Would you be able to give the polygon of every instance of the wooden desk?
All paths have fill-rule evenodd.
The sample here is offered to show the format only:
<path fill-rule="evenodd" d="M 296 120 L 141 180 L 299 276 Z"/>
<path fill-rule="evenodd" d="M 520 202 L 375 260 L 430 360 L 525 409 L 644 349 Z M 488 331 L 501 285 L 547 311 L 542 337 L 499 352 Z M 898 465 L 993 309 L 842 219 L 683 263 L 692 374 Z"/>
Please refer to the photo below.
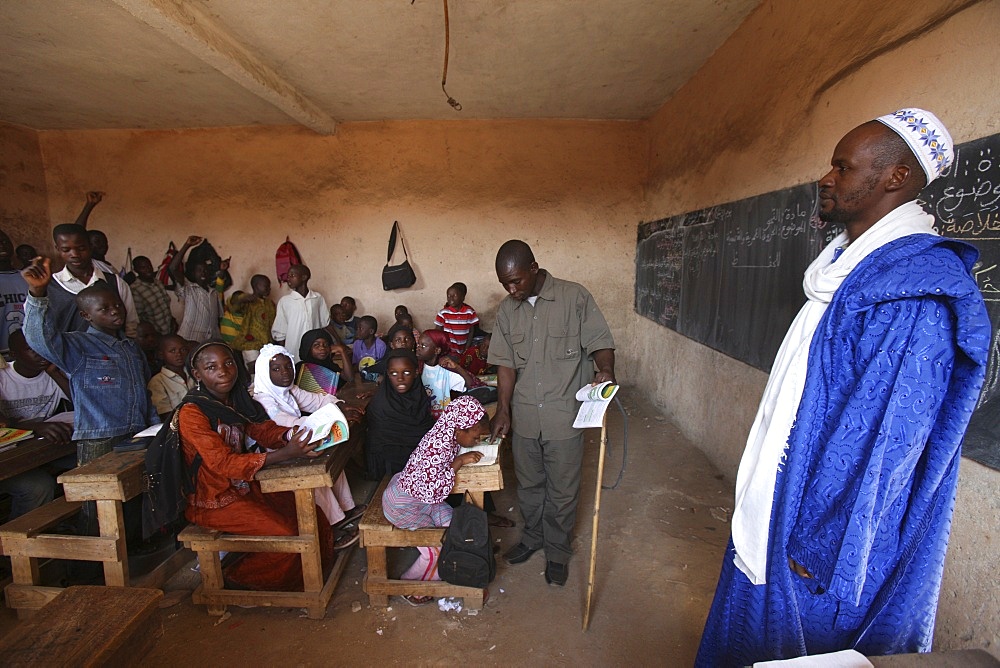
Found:
<path fill-rule="evenodd" d="M 122 503 L 140 494 L 144 488 L 142 478 L 145 468 L 145 450 L 107 454 L 87 464 L 60 475 L 57 480 L 63 485 L 65 496 L 4 526 L 0 536 L 3 552 L 11 557 L 14 568 L 14 582 L 5 589 L 7 605 L 18 610 L 19 616 L 26 616 L 56 597 L 63 589 L 41 586 L 37 560 L 44 558 L 93 561 L 102 562 L 106 585 L 158 588 L 191 556 L 186 550 L 179 550 L 152 571 L 137 578 L 130 578 L 127 552 Z M 96 501 L 99 529 L 99 536 L 82 536 L 44 533 L 49 529 L 75 512 L 82 501 Z"/>
<path fill-rule="evenodd" d="M 74 442 L 57 444 L 43 438 L 36 437 L 17 443 L 13 448 L 0 453 L 0 481 L 4 480 L 69 455 L 76 455 L 76 446 Z"/>
<path fill-rule="evenodd" d="M 479 508 L 483 508 L 484 496 L 485 492 L 502 490 L 504 486 L 501 464 L 505 447 L 501 445 L 497 460 L 494 464 L 486 466 L 463 466 L 456 474 L 454 486 L 452 492 L 462 494 L 469 492 L 474 502 Z"/>
<path fill-rule="evenodd" d="M 294 493 L 298 528 L 298 536 L 244 536 L 219 532 L 191 525 L 181 533 L 182 540 L 198 554 L 203 581 L 192 595 L 193 602 L 207 605 L 209 614 L 222 615 L 227 605 L 306 607 L 310 618 L 321 619 L 353 549 L 338 550 L 331 570 L 324 580 L 318 529 L 315 495 L 317 489 L 331 487 L 350 459 L 361 450 L 365 437 L 365 425 L 351 421 L 349 440 L 331 448 L 316 458 L 301 458 L 269 465 L 261 469 L 255 477 L 264 493 L 289 491 Z M 301 557 L 304 586 L 302 592 L 226 590 L 218 550 L 298 553 Z M 364 408 L 369 399 L 353 393 L 349 396 L 340 395 L 348 405 Z"/>

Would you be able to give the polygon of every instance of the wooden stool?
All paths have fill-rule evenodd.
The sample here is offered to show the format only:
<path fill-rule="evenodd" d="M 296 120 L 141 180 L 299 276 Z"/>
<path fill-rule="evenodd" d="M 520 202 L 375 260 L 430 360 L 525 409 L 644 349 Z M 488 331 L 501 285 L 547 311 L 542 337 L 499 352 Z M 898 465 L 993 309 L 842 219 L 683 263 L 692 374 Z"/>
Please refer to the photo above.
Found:
<path fill-rule="evenodd" d="M 0 551 L 11 558 L 12 574 L 12 583 L 6 586 L 5 593 L 8 607 L 17 609 L 20 618 L 26 618 L 60 593 L 61 589 L 54 587 L 41 587 L 39 564 L 41 558 L 74 558 L 81 548 L 86 548 L 89 556 L 107 556 L 115 559 L 116 551 L 113 541 L 104 543 L 80 542 L 83 537 L 49 534 L 42 533 L 76 514 L 82 504 L 78 502 L 69 502 L 62 496 L 1 526 L 0 527 Z"/>
<path fill-rule="evenodd" d="M 145 459 L 144 451 L 110 453 L 59 476 L 65 495 L 0 527 L 0 551 L 12 559 L 13 583 L 5 588 L 7 606 L 16 609 L 20 618 L 25 618 L 56 597 L 63 589 L 56 587 L 45 587 L 40 585 L 39 560 L 44 558 L 102 562 L 105 585 L 158 588 L 184 563 L 190 559 L 190 554 L 179 549 L 152 571 L 136 578 L 130 577 L 122 504 L 141 493 Z M 100 536 L 85 536 L 42 533 L 78 512 L 83 501 L 96 501 Z"/>
<path fill-rule="evenodd" d="M 158 607 L 162 594 L 160 590 L 120 587 L 74 586 L 61 591 L 54 599 L 47 603 L 33 619 L 22 623 L 0 640 L 0 657 L 4 666 L 88 667 L 109 665 L 122 666 L 138 665 L 163 633 Z"/>
<path fill-rule="evenodd" d="M 382 496 L 389 482 L 388 476 L 380 484 L 359 524 L 360 542 L 367 555 L 367 570 L 364 580 L 364 591 L 368 594 L 371 606 L 387 607 L 389 595 L 403 595 L 463 598 L 467 607 L 482 608 L 484 601 L 483 589 L 453 585 L 444 581 L 390 580 L 387 574 L 386 547 L 399 547 L 440 546 L 445 528 L 431 528 L 407 530 L 397 528 L 385 518 L 382 505 Z"/>
<path fill-rule="evenodd" d="M 180 532 L 177 539 L 197 554 L 202 582 L 192 594 L 192 600 L 199 604 L 207 604 L 207 612 L 212 615 L 223 615 L 228 604 L 247 606 L 306 607 L 310 618 L 319 619 L 325 615 L 325 609 L 337 581 L 346 564 L 350 549 L 338 551 L 331 576 L 322 584 L 319 592 L 254 591 L 244 590 L 226 590 L 219 552 L 247 552 L 292 553 L 319 558 L 315 539 L 309 536 L 250 536 L 225 533 L 191 524 Z"/>

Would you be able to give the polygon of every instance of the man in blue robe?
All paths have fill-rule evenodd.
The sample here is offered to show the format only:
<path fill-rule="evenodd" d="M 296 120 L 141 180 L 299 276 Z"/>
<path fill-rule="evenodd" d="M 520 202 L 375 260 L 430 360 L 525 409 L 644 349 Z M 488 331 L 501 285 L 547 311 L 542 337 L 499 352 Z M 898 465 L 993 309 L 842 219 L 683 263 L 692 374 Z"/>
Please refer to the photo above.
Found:
<path fill-rule="evenodd" d="M 937 236 L 932 219 L 915 201 L 921 189 L 945 169 L 955 154 L 951 137 L 936 116 L 921 109 L 904 109 L 854 128 L 835 148 L 830 172 L 819 181 L 819 218 L 846 228 L 807 269 L 803 283 L 807 299 L 780 347 L 738 471 L 732 536 L 698 654 L 697 666 L 740 666 L 762 661 L 851 649 L 870 655 L 929 651 L 957 484 L 961 441 L 982 385 L 990 340 L 990 323 L 971 269 L 979 254 L 971 245 Z"/>

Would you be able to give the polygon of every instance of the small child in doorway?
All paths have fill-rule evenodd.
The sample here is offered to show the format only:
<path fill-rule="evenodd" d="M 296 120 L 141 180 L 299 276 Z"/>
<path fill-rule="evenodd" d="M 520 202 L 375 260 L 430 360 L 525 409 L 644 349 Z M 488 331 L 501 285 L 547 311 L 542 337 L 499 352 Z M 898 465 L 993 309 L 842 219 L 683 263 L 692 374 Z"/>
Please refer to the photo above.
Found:
<path fill-rule="evenodd" d="M 446 295 L 447 300 L 445 305 L 438 313 L 435 319 L 435 327 L 439 330 L 443 330 L 448 336 L 451 350 L 458 355 L 464 353 L 470 343 L 479 319 L 476 310 L 464 302 L 467 294 L 467 286 L 463 283 L 457 282 L 448 288 Z"/>
<path fill-rule="evenodd" d="M 464 465 L 478 462 L 483 454 L 475 451 L 459 455 L 460 448 L 474 445 L 489 432 L 489 421 L 481 404 L 472 397 L 459 397 L 449 405 L 434 426 L 426 433 L 400 473 L 393 476 L 382 497 L 384 515 L 394 526 L 404 529 L 414 529 L 449 526 L 452 516 L 452 507 L 444 501 L 452 491 L 457 471 Z M 437 570 L 440 547 L 418 547 L 419 556 L 412 566 L 400 577 L 405 580 L 440 580 Z M 433 597 L 405 596 L 406 601 L 412 605 L 424 605 L 433 601 Z"/>
<path fill-rule="evenodd" d="M 195 381 L 186 374 L 185 361 L 189 343 L 177 335 L 166 335 L 160 339 L 157 352 L 161 367 L 159 372 L 150 379 L 148 386 L 155 409 L 162 422 L 166 421 L 170 414 L 180 403 L 187 392 L 195 387 Z"/>
<path fill-rule="evenodd" d="M 375 382 L 379 380 L 378 375 L 368 369 L 386 355 L 387 346 L 384 341 L 375 336 L 378 326 L 377 320 L 372 316 L 366 315 L 358 318 L 357 329 L 357 335 L 353 347 L 352 360 L 364 381 Z"/>

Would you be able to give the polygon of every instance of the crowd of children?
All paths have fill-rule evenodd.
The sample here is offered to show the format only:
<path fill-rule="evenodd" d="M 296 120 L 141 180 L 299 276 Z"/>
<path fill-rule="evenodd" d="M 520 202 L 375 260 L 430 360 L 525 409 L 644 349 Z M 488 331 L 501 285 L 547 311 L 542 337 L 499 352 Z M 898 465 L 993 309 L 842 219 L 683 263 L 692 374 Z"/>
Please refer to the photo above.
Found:
<path fill-rule="evenodd" d="M 489 337 L 481 330 L 475 309 L 465 303 L 466 285 L 457 282 L 446 290 L 446 303 L 434 316 L 435 328 L 420 332 L 405 305 L 396 306 L 393 325 L 383 336 L 373 315 L 356 315 L 357 301 L 348 295 L 330 307 L 323 295 L 309 286 L 311 271 L 303 264 L 293 264 L 286 273 L 289 292 L 275 303 L 271 298 L 271 280 L 261 273 L 251 277 L 248 288 L 230 294 L 229 260 L 195 252 L 206 240 L 191 235 L 159 273 L 149 257 L 141 254 L 119 272 L 106 259 L 109 242 L 105 233 L 87 228 L 88 218 L 104 194 L 91 192 L 76 223 L 55 225 L 52 243 L 60 270 L 28 244 L 17 246 L 0 230 L 0 290 L 3 294 L 3 326 L 0 330 L 0 351 L 9 363 L 0 362 L 0 417 L 4 425 L 30 429 L 55 442 L 76 442 L 77 456 L 63 468 L 89 463 L 151 425 L 173 421 L 188 466 L 199 461 L 196 489 L 187 498 L 187 519 L 213 529 L 255 535 L 285 535 L 295 533 L 294 502 L 280 494 L 263 495 L 252 477 L 265 463 L 315 454 L 302 424 L 308 414 L 337 401 L 338 389 L 361 382 L 379 382 L 367 410 L 366 473 L 371 479 L 393 476 L 387 518 L 405 528 L 446 524 L 450 514 L 441 504 L 458 467 L 470 457 L 456 458 L 457 446 L 483 436 L 483 407 L 475 398 L 459 396 L 480 384 L 476 376 L 485 372 Z M 345 475 L 340 475 L 331 489 L 317 495 L 317 504 L 327 521 L 323 532 L 324 557 L 357 541 L 357 523 L 366 506 L 356 503 Z M 248 555 L 225 573 L 228 581 L 249 588 L 295 588 L 301 580 L 295 555 Z M 0 491 L 13 497 L 10 519 L 52 500 L 56 487 L 52 474 L 40 469 L 0 482 Z M 420 559 L 404 577 L 434 578 L 434 551 L 422 549 Z M 94 533 L 94 507 L 84 507 L 84 530 Z"/>

